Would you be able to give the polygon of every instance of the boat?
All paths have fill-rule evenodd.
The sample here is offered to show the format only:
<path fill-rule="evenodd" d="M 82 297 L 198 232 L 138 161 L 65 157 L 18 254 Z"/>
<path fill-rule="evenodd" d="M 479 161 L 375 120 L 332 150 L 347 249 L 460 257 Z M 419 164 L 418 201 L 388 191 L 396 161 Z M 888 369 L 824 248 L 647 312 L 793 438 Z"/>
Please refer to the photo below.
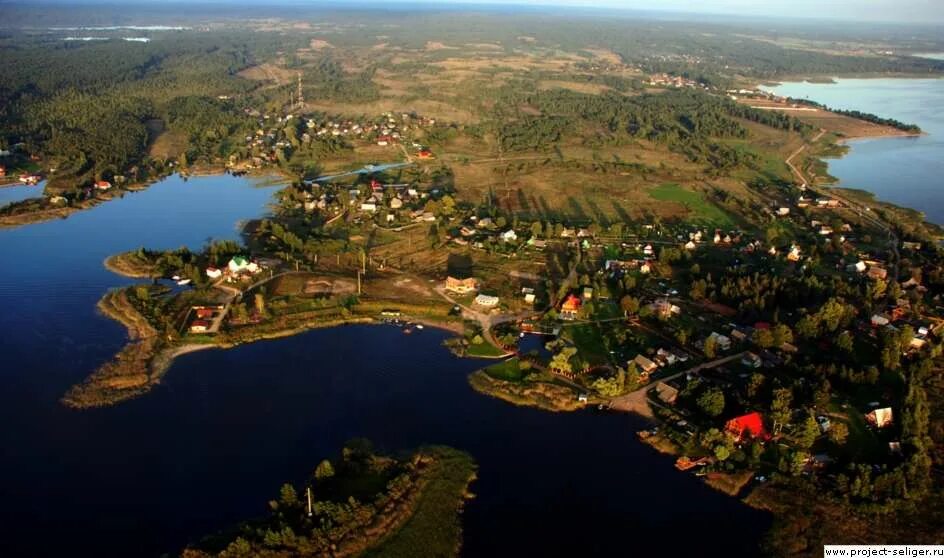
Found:
<path fill-rule="evenodd" d="M 416 329 L 421 330 L 425 329 L 423 328 L 425 327 L 421 324 L 417 324 L 416 327 Z"/>
<path fill-rule="evenodd" d="M 180 281 L 181 279 L 182 278 L 178 275 L 173 275 L 172 278 L 172 280 L 176 281 Z"/>
<path fill-rule="evenodd" d="M 187 278 L 188 279 L 181 279 L 177 280 L 177 285 L 183 286 L 187 285 L 191 283 L 191 279 Z"/>
<path fill-rule="evenodd" d="M 412 333 L 412 328 L 404 328 L 403 331 L 403 333 L 408 335 Z"/>

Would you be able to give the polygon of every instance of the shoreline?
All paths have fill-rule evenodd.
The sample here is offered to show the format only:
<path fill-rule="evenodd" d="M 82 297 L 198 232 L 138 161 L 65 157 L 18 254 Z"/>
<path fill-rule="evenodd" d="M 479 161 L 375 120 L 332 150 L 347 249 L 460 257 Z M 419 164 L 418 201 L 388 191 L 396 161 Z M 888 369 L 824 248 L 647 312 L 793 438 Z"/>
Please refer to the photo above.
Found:
<path fill-rule="evenodd" d="M 35 210 L 0 215 L 0 229 L 9 229 L 46 222 L 59 218 L 67 218 L 72 214 L 94 208 L 100 204 L 122 198 L 125 193 L 141 192 L 162 181 L 176 174 L 183 178 L 215 176 L 226 174 L 228 169 L 224 167 L 210 166 L 199 166 L 186 169 L 180 169 L 176 172 L 146 181 L 130 183 L 120 188 L 116 186 L 104 194 L 97 194 L 96 197 L 80 201 L 73 205 L 50 207 L 46 206 Z M 272 185 L 284 184 L 294 179 L 281 169 L 267 167 L 264 172 L 250 172 L 241 176 L 254 177 L 274 176 L 279 178 Z M 48 199 L 44 190 L 44 196 L 10 203 L 4 209 L 12 207 L 19 203 Z"/>

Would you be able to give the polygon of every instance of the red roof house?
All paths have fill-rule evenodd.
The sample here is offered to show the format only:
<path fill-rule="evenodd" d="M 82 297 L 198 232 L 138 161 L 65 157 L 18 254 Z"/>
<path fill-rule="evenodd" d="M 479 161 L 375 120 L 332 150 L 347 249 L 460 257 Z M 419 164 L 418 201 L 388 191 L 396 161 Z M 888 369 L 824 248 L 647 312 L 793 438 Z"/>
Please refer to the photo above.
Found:
<path fill-rule="evenodd" d="M 581 299 L 575 295 L 571 294 L 564 301 L 561 306 L 560 314 L 559 314 L 562 319 L 571 320 L 576 319 L 581 306 Z"/>
<path fill-rule="evenodd" d="M 764 427 L 762 415 L 758 412 L 753 412 L 742 416 L 731 419 L 726 423 L 725 428 L 726 432 L 730 432 L 740 441 L 749 438 L 753 438 L 766 440 L 770 437 Z"/>

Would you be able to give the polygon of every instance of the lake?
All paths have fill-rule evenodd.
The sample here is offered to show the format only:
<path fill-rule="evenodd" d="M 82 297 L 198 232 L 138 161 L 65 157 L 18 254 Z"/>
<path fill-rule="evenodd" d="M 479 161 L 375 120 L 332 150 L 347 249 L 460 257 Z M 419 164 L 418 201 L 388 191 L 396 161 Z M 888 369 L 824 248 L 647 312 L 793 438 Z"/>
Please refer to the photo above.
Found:
<path fill-rule="evenodd" d="M 108 288 L 133 283 L 102 268 L 106 256 L 143 245 L 156 248 L 199 247 L 209 238 L 238 238 L 238 221 L 263 214 L 274 190 L 233 176 L 170 178 L 147 189 L 60 220 L 0 232 L 0 254 L 8 264 L 0 290 L 0 348 L 5 360 L 0 375 L 0 471 L 5 481 L 0 488 L 0 556 L 154 556 L 177 549 L 199 536 L 262 513 L 283 482 L 301 480 L 322 458 L 334 456 L 347 439 L 367 436 L 386 452 L 404 451 L 426 443 L 447 444 L 472 453 L 482 468 L 463 516 L 466 556 L 642 555 L 658 551 L 672 555 L 753 556 L 770 517 L 712 490 L 692 476 L 674 470 L 672 460 L 637 442 L 635 432 L 646 425 L 638 417 L 598 412 L 558 414 L 511 406 L 471 391 L 465 377 L 482 363 L 455 358 L 441 345 L 447 334 L 428 328 L 407 337 L 396 327 L 360 325 L 313 331 L 289 338 L 185 355 L 172 366 L 161 385 L 146 396 L 109 408 L 75 412 L 57 403 L 63 392 L 113 355 L 126 341 L 122 326 L 95 313 L 95 303 Z"/>
<path fill-rule="evenodd" d="M 818 84 L 803 82 L 786 83 L 767 89 L 780 95 L 817 101 L 832 108 L 863 111 L 918 125 L 926 132 L 925 136 L 858 139 L 849 141 L 850 152 L 842 158 L 829 160 L 829 173 L 838 178 L 842 187 L 855 188 L 872 192 L 881 200 L 923 211 L 930 222 L 944 225 L 944 79 L 836 79 L 836 84 Z"/>
<path fill-rule="evenodd" d="M 0 186 L 0 207 L 16 202 L 28 199 L 41 197 L 45 187 L 45 180 L 35 185 L 16 184 L 3 186 Z"/>

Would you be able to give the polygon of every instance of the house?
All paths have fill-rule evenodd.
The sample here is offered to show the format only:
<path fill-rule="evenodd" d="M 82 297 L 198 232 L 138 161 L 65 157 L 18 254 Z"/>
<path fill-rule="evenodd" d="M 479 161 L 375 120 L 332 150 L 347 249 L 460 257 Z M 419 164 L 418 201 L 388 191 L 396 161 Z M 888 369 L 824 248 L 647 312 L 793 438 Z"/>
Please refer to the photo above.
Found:
<path fill-rule="evenodd" d="M 508 231 L 503 232 L 500 236 L 501 240 L 505 242 L 509 242 L 517 240 L 517 235 L 513 229 L 509 229 Z"/>
<path fill-rule="evenodd" d="M 219 279 L 222 275 L 222 270 L 212 266 L 206 267 L 206 274 L 208 278 L 213 279 Z"/>
<path fill-rule="evenodd" d="M 875 409 L 865 415 L 866 421 L 871 425 L 877 428 L 884 428 L 891 425 L 893 422 L 893 413 L 890 407 L 882 408 Z"/>
<path fill-rule="evenodd" d="M 651 269 L 650 264 L 647 262 L 640 265 L 639 270 L 641 274 L 646 274 L 650 273 Z"/>
<path fill-rule="evenodd" d="M 788 261 L 796 262 L 800 260 L 801 254 L 800 248 L 794 244 L 792 244 L 787 256 Z"/>
<path fill-rule="evenodd" d="M 198 319 L 202 320 L 211 319 L 214 315 L 215 312 L 213 308 L 200 306 L 194 306 L 193 309 Z"/>
<path fill-rule="evenodd" d="M 650 304 L 649 309 L 655 314 L 660 317 L 667 318 L 671 317 L 673 315 L 681 315 L 681 308 L 665 299 L 660 299 Z"/>
<path fill-rule="evenodd" d="M 0 177 L 5 177 L 6 175 L 6 169 L 4 166 L 0 165 Z"/>
<path fill-rule="evenodd" d="M 731 433 L 739 441 L 750 438 L 765 440 L 770 438 L 764 427 L 762 415 L 758 412 L 753 412 L 742 416 L 731 419 L 725 424 L 725 431 Z"/>
<path fill-rule="evenodd" d="M 687 250 L 694 250 L 696 247 L 695 241 L 689 240 L 683 247 Z"/>
<path fill-rule="evenodd" d="M 671 405 L 675 404 L 678 394 L 678 390 L 675 388 L 661 381 L 656 384 L 655 391 L 658 399 L 664 403 Z"/>
<path fill-rule="evenodd" d="M 582 290 L 582 296 L 584 300 L 589 300 L 593 298 L 593 293 L 594 291 L 592 287 L 584 287 Z"/>
<path fill-rule="evenodd" d="M 403 202 L 399 198 L 395 197 L 393 198 L 392 198 L 389 205 L 391 209 L 399 209 L 403 206 Z"/>
<path fill-rule="evenodd" d="M 477 305 L 485 307 L 493 307 L 498 305 L 500 297 L 480 294 L 475 297 L 474 302 Z"/>
<path fill-rule="evenodd" d="M 653 255 L 653 248 L 651 244 L 648 244 L 644 246 L 643 251 L 644 255 L 650 256 Z"/>
<path fill-rule="evenodd" d="M 423 159 L 430 159 L 434 158 L 432 152 L 426 149 L 421 149 L 417 154 L 418 158 Z"/>
<path fill-rule="evenodd" d="M 890 322 L 889 318 L 878 314 L 876 314 L 871 317 L 870 321 L 872 326 L 877 327 L 887 326 Z"/>
<path fill-rule="evenodd" d="M 476 235 L 476 231 L 468 226 L 464 225 L 460 228 L 460 234 L 464 237 L 468 237 Z"/>
<path fill-rule="evenodd" d="M 102 180 L 95 182 L 94 187 L 98 190 L 103 191 L 108 190 L 112 188 L 112 184 L 107 181 Z"/>
<path fill-rule="evenodd" d="M 248 270 L 249 264 L 248 259 L 242 256 L 234 256 L 228 263 L 228 268 L 233 274 Z"/>
<path fill-rule="evenodd" d="M 535 302 L 536 298 L 535 292 L 533 288 L 525 287 L 521 291 L 524 296 L 524 301 L 527 303 L 532 304 Z"/>
<path fill-rule="evenodd" d="M 448 275 L 445 285 L 445 290 L 461 294 L 477 291 L 479 288 L 479 281 L 474 278 L 459 279 Z"/>
<path fill-rule="evenodd" d="M 576 296 L 571 294 L 565 299 L 560 308 L 559 317 L 564 320 L 573 320 L 577 318 L 581 305 L 581 300 Z"/>
<path fill-rule="evenodd" d="M 887 276 L 887 270 L 877 265 L 873 265 L 868 268 L 867 276 L 872 279 L 882 279 L 884 280 Z"/>
<path fill-rule="evenodd" d="M 790 207 L 779 207 L 776 213 L 780 216 L 785 216 L 789 215 L 790 211 Z"/>
<path fill-rule="evenodd" d="M 904 241 L 902 244 L 902 247 L 907 250 L 918 251 L 921 249 L 921 243 L 919 242 Z"/>
<path fill-rule="evenodd" d="M 716 332 L 712 332 L 709 337 L 709 339 L 714 339 L 716 346 L 722 350 L 728 350 L 731 346 L 731 342 L 730 338 L 724 335 L 720 334 Z"/>
<path fill-rule="evenodd" d="M 374 203 L 362 203 L 360 207 L 361 211 L 374 212 L 377 210 L 377 205 Z"/>
<path fill-rule="evenodd" d="M 205 333 L 209 329 L 210 325 L 208 321 L 198 319 L 192 322 L 189 329 L 191 333 Z"/>
<path fill-rule="evenodd" d="M 847 271 L 851 272 L 862 273 L 866 271 L 867 265 L 862 261 L 860 260 L 855 263 L 847 265 Z"/>
<path fill-rule="evenodd" d="M 743 365 L 753 368 L 760 368 L 762 364 L 761 358 L 756 354 L 752 352 L 748 352 L 742 357 L 741 361 Z"/>
<path fill-rule="evenodd" d="M 658 369 L 658 365 L 653 361 L 642 354 L 638 354 L 631 362 L 635 363 L 637 369 L 642 376 L 646 377 Z"/>

